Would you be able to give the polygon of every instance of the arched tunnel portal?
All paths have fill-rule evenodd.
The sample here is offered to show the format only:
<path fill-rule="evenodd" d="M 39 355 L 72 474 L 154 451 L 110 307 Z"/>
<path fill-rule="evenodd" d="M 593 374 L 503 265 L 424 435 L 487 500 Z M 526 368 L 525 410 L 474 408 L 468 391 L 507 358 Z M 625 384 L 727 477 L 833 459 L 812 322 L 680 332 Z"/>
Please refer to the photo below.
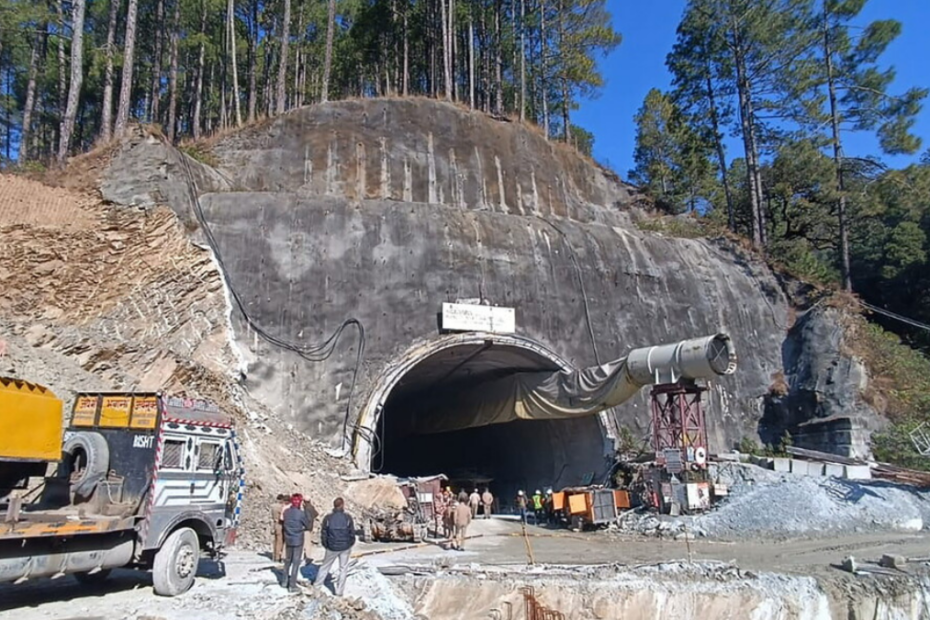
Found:
<path fill-rule="evenodd" d="M 454 489 L 486 486 L 506 504 L 519 488 L 531 491 L 548 486 L 557 488 L 602 478 L 608 465 L 606 455 L 612 451 L 605 415 L 555 420 L 524 420 L 438 432 L 427 432 L 420 421 L 424 416 L 463 415 L 449 406 L 464 394 L 479 391 L 486 382 L 514 373 L 564 370 L 570 364 L 540 343 L 526 337 L 477 333 L 464 333 L 445 336 L 414 347 L 398 358 L 378 377 L 361 414 L 355 437 L 355 459 L 358 466 L 373 472 L 406 476 L 447 475 Z M 468 426 L 463 420 L 453 425 Z"/>

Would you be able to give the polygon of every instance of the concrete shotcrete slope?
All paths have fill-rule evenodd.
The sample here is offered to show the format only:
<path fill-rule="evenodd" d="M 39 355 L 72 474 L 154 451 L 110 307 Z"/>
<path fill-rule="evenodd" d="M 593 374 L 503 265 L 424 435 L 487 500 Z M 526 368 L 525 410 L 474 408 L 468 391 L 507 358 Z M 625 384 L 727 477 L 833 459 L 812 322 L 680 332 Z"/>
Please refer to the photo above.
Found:
<path fill-rule="evenodd" d="M 842 354 L 837 343 L 812 366 L 806 347 L 823 344 L 791 332 L 796 315 L 775 276 L 764 264 L 723 241 L 672 238 L 641 230 L 633 221 L 635 190 L 572 151 L 524 127 L 430 100 L 361 100 L 303 108 L 213 141 L 206 163 L 194 161 L 152 136 L 125 144 L 102 179 L 103 197 L 121 204 L 167 204 L 192 223 L 195 193 L 227 268 L 230 279 L 256 323 L 277 336 L 307 345 L 321 341 L 351 315 L 365 324 L 368 348 L 349 404 L 357 341 L 348 330 L 329 360 L 312 364 L 259 340 L 235 314 L 235 340 L 247 364 L 246 381 L 252 393 L 288 421 L 335 446 L 357 441 L 350 433 L 359 416 L 370 425 L 401 362 L 440 341 L 436 319 L 442 303 L 473 298 L 516 309 L 517 335 L 575 367 L 619 357 L 635 346 L 662 343 L 722 330 L 731 334 L 741 358 L 739 372 L 712 385 L 709 422 L 712 446 L 721 449 L 787 419 L 822 416 L 871 415 L 857 397 L 863 378 L 859 365 Z M 771 398 L 772 387 L 781 375 L 843 394 L 841 399 L 805 392 L 796 398 Z M 646 431 L 648 413 L 644 395 L 617 409 L 609 423 Z M 845 452 L 868 450 L 846 436 L 824 440 Z M 809 375 L 831 371 L 829 382 Z M 810 320 L 835 324 L 821 313 Z"/>

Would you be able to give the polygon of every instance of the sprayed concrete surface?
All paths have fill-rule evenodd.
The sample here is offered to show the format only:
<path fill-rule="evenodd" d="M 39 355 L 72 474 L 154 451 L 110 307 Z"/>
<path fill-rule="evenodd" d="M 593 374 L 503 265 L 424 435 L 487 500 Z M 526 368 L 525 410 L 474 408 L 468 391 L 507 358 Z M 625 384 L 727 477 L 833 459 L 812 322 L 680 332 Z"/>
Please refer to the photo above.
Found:
<path fill-rule="evenodd" d="M 711 446 L 723 450 L 748 435 L 780 436 L 803 400 L 805 417 L 847 416 L 841 406 L 857 400 L 863 377 L 855 364 L 807 363 L 807 348 L 824 345 L 845 360 L 837 342 L 824 340 L 819 330 L 785 345 L 796 314 L 779 279 L 761 261 L 724 240 L 674 238 L 638 227 L 635 190 L 569 149 L 548 142 L 528 128 L 433 101 L 413 99 L 335 102 L 297 110 L 215 140 L 207 163 L 193 161 L 150 136 L 119 149 L 100 187 L 105 199 L 124 205 L 167 204 L 191 223 L 196 194 L 220 248 L 232 282 L 257 322 L 275 335 L 306 345 L 320 342 L 351 315 L 366 325 L 366 350 L 352 394 L 358 336 L 349 329 L 325 363 L 308 364 L 291 353 L 265 345 L 236 316 L 234 337 L 247 362 L 246 385 L 264 404 L 311 436 L 337 447 L 360 437 L 343 437 L 356 421 L 378 410 L 377 385 L 393 372 L 399 358 L 441 337 L 436 317 L 443 302 L 476 300 L 516 309 L 517 333 L 579 367 L 623 356 L 633 347 L 667 342 L 722 330 L 730 334 L 741 357 L 739 374 L 715 382 L 708 398 L 715 413 L 709 420 Z M 645 395 L 617 408 L 613 422 L 641 433 L 649 427 Z M 776 376 L 796 378 L 800 390 L 789 399 L 772 399 Z M 814 388 L 852 396 L 807 402 Z M 840 451 L 862 450 L 860 438 L 836 442 Z"/>

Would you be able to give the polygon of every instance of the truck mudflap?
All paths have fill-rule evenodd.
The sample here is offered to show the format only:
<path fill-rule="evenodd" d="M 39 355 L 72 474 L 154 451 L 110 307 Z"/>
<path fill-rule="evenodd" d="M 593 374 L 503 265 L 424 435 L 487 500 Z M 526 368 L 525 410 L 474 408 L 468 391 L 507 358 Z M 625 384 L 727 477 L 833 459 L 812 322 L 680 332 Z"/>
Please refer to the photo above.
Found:
<path fill-rule="evenodd" d="M 126 566 L 132 562 L 135 544 L 133 531 L 102 536 L 81 536 L 52 542 L 47 539 L 34 539 L 18 542 L 0 540 L 0 582 L 20 582 L 34 578 L 51 577 L 79 573 L 93 573 L 108 569 Z"/>

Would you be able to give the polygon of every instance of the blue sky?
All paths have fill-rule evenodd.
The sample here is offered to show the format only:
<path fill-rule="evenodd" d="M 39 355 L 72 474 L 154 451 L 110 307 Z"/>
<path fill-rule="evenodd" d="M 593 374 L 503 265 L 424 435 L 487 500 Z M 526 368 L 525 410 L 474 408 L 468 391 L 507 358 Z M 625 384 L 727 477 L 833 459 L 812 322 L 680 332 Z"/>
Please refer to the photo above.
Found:
<path fill-rule="evenodd" d="M 664 90 L 670 87 L 670 77 L 665 67 L 665 57 L 674 44 L 676 29 L 685 5 L 685 0 L 654 0 L 647 2 L 632 0 L 607 0 L 614 26 L 623 36 L 623 43 L 600 64 L 607 83 L 600 97 L 583 103 L 574 116 L 574 121 L 595 134 L 595 159 L 608 164 L 624 177 L 633 165 L 632 159 L 635 137 L 633 118 L 649 89 L 656 87 Z M 913 86 L 930 87 L 930 0 L 870 0 L 860 16 L 862 24 L 878 19 L 893 18 L 903 22 L 903 33 L 888 49 L 882 59 L 884 65 L 893 65 L 897 70 L 897 79 L 891 91 L 898 92 Z M 845 139 L 846 154 L 853 156 L 880 155 L 877 143 L 873 136 L 865 134 L 846 134 Z M 930 100 L 926 100 L 914 131 L 923 138 L 922 153 L 930 146 Z M 914 156 L 882 157 L 887 165 L 904 166 L 918 159 L 919 154 Z M 740 155 L 738 142 L 731 140 L 727 158 Z"/>

